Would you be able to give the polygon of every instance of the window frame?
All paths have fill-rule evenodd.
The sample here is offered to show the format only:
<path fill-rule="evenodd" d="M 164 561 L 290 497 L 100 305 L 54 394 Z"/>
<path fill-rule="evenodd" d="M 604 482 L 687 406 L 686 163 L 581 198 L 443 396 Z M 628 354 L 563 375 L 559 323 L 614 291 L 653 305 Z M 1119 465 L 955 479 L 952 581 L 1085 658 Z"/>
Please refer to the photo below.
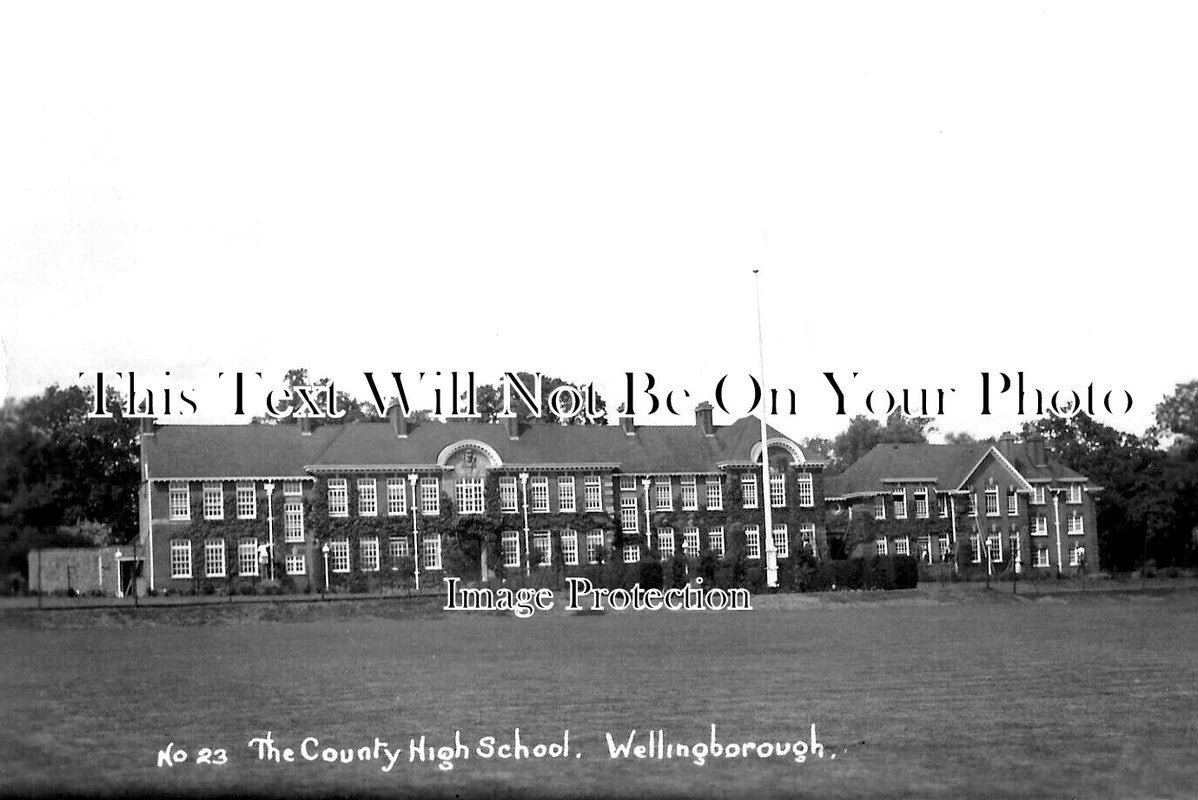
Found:
<path fill-rule="evenodd" d="M 356 482 L 357 501 L 357 517 L 378 517 L 377 489 L 377 478 L 358 478 Z"/>
<path fill-rule="evenodd" d="M 171 481 L 168 486 L 168 519 L 173 520 L 185 521 L 191 519 L 190 483 L 186 481 Z M 179 500 L 183 504 L 181 510 L 179 506 Z"/>
<path fill-rule="evenodd" d="M 329 516 L 336 518 L 345 518 L 349 516 L 348 503 L 348 478 L 329 478 L 326 482 L 326 499 Z"/>
<path fill-rule="evenodd" d="M 191 540 L 173 539 L 170 542 L 170 574 L 172 579 L 191 579 L 193 575 L 192 552 Z"/>

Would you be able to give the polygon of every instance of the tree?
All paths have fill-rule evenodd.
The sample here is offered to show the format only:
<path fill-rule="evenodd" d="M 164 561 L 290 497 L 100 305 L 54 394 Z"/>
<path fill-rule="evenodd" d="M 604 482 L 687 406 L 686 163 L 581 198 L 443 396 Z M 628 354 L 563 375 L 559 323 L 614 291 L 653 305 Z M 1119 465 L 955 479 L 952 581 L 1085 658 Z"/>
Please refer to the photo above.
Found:
<path fill-rule="evenodd" d="M 1190 458 L 1198 457 L 1198 380 L 1177 384 L 1173 395 L 1164 397 L 1155 410 L 1156 423 L 1148 432 L 1157 437 L 1169 437 L 1173 439 L 1174 448 Z"/>
<path fill-rule="evenodd" d="M 543 375 L 541 379 L 540 417 L 530 414 L 524 404 L 513 393 L 511 409 L 521 424 L 607 425 L 606 404 L 601 395 L 595 392 L 595 405 L 599 415 L 591 420 L 583 412 L 567 419 L 561 419 L 549 409 L 549 397 L 554 390 L 562 386 L 573 386 L 586 397 L 587 384 L 575 383 L 559 378 Z M 500 419 L 499 415 L 503 410 L 504 393 L 499 385 L 483 384 L 476 388 L 477 408 L 483 422 L 493 422 Z M 520 371 L 517 376 L 526 387 L 535 392 L 534 374 Z"/>
<path fill-rule="evenodd" d="M 359 400 L 343 390 L 336 390 L 336 407 L 338 412 L 344 412 L 344 416 L 337 418 L 318 416 L 312 419 L 314 427 L 323 424 L 343 424 L 373 419 L 372 404 Z M 310 381 L 308 370 L 303 368 L 289 369 L 284 378 L 284 385 L 292 393 L 286 407 L 294 411 L 306 405 L 295 391 L 296 387 L 307 386 L 327 387 L 332 382 L 327 378 L 322 378 L 314 382 Z M 291 415 L 281 418 L 276 418 L 264 415 L 252 417 L 251 424 L 296 424 L 298 417 Z M 322 414 L 328 412 L 328 391 L 323 391 L 310 395 Z"/>
<path fill-rule="evenodd" d="M 878 444 L 927 443 L 926 431 L 930 422 L 930 418 L 920 417 L 906 417 L 896 410 L 887 418 L 885 426 L 873 418 L 860 415 L 853 418 L 846 429 L 833 440 L 832 450 L 840 468 L 846 468 L 857 461 L 866 453 Z"/>
<path fill-rule="evenodd" d="M 976 437 L 968 432 L 962 431 L 960 432 L 947 432 L 944 437 L 946 444 L 959 445 L 973 444 L 978 441 Z"/>

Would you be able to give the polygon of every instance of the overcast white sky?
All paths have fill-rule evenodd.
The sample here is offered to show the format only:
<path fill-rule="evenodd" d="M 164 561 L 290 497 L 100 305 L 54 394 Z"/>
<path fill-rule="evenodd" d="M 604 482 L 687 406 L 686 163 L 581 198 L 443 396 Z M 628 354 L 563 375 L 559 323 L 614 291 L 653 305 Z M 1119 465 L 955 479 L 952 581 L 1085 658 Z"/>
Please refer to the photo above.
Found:
<path fill-rule="evenodd" d="M 800 390 L 800 415 L 772 420 L 790 435 L 834 434 L 844 426 L 822 371 L 859 372 L 859 388 L 958 387 L 939 428 L 989 434 L 1020 424 L 1006 395 L 989 418 L 980 416 L 979 372 L 1024 370 L 1030 387 L 1128 389 L 1133 412 L 1102 421 L 1140 432 L 1173 384 L 1198 377 L 1194 315 L 1198 168 L 1198 12 L 1192 4 L 964 3 L 487 3 L 331 6 L 326 4 L 6 4 L 0 14 L 0 332 L 6 395 L 24 396 L 95 370 L 134 369 L 151 384 L 195 389 L 202 414 L 178 421 L 231 421 L 228 391 L 210 384 L 219 370 L 279 372 L 301 364 L 364 396 L 360 371 L 475 370 L 487 381 L 508 368 L 597 381 L 612 401 L 626 370 L 651 370 L 663 384 L 690 389 L 681 420 L 722 374 L 758 371 L 752 268 L 761 265 L 768 382 Z M 858 389 L 847 410 L 862 411 Z"/>

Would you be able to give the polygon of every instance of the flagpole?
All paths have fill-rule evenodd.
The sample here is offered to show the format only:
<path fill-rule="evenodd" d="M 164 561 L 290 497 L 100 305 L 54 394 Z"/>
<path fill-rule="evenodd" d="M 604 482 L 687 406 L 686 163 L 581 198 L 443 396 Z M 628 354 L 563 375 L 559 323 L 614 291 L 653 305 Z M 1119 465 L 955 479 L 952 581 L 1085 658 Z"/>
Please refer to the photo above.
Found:
<path fill-rule="evenodd" d="M 754 269 L 759 343 L 761 394 L 760 430 L 761 442 L 762 485 L 760 499 L 764 507 L 766 570 L 766 587 L 776 588 L 778 584 L 777 571 L 777 557 L 772 528 L 772 505 L 770 495 L 770 482 L 766 416 L 767 396 L 765 377 L 764 346 L 760 297 L 759 269 Z"/>

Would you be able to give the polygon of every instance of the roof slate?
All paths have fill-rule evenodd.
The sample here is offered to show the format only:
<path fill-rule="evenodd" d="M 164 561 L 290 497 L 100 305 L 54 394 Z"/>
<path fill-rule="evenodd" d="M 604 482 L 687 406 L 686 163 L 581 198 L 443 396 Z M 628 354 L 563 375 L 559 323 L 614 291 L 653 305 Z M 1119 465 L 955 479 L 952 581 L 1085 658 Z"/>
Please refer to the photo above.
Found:
<path fill-rule="evenodd" d="M 517 440 L 510 439 L 505 425 L 455 421 L 411 423 L 407 438 L 397 438 L 390 421 L 318 426 L 310 436 L 302 436 L 296 425 L 167 425 L 158 427 L 154 436 L 146 438 L 146 453 L 152 478 L 251 477 L 306 475 L 306 467 L 335 466 L 434 465 L 444 447 L 463 440 L 478 440 L 496 450 L 505 466 L 556 464 L 618 464 L 624 472 L 715 472 L 720 462 L 749 461 L 751 449 L 760 439 L 759 419 L 747 416 L 727 426 L 716 426 L 714 436 L 706 437 L 697 426 L 637 426 L 635 435 L 627 435 L 621 426 L 564 426 L 544 424 L 524 426 Z M 767 426 L 769 437 L 787 438 Z"/>

